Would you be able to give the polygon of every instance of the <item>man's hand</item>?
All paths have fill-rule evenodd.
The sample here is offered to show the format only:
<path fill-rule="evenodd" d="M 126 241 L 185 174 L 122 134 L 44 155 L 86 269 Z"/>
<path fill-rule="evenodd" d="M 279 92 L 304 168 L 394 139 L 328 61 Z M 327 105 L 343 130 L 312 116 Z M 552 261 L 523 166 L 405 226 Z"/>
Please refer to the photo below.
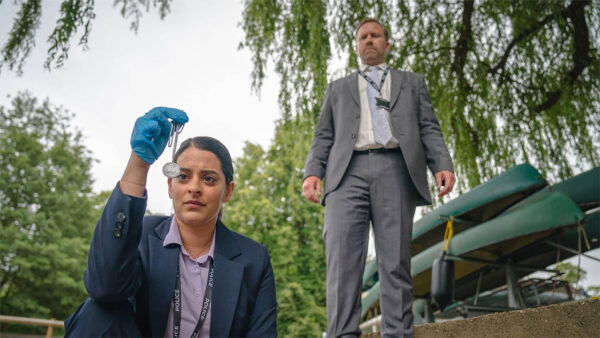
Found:
<path fill-rule="evenodd" d="M 453 172 L 447 170 L 443 170 L 435 173 L 436 187 L 439 191 L 443 185 L 443 189 L 439 192 L 438 197 L 444 196 L 445 195 L 452 191 L 455 183 L 455 176 Z"/>
<path fill-rule="evenodd" d="M 321 179 L 316 176 L 308 176 L 303 183 L 303 191 L 306 199 L 313 203 L 320 203 L 321 189 Z"/>

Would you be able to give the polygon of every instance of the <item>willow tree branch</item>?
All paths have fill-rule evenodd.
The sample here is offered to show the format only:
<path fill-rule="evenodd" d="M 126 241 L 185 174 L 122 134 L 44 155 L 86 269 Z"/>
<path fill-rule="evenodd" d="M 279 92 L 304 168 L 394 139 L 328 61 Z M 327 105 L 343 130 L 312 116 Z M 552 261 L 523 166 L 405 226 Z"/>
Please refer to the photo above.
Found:
<path fill-rule="evenodd" d="M 464 8 L 462 18 L 462 25 L 455 50 L 455 57 L 451 69 L 457 74 L 461 88 L 466 92 L 470 92 L 470 86 L 465 77 L 464 70 L 467 60 L 467 55 L 473 39 L 472 32 L 472 24 L 471 20 L 474 8 L 474 0 L 463 0 Z"/>
<path fill-rule="evenodd" d="M 487 71 L 488 74 L 495 74 L 499 72 L 501 73 L 504 72 L 504 68 L 509 57 L 514 47 L 520 42 L 528 38 L 537 32 L 554 19 L 554 15 L 547 15 L 543 20 L 537 22 L 530 27 L 517 34 L 509 44 L 505 50 L 498 64 Z"/>
<path fill-rule="evenodd" d="M 573 0 L 567 9 L 566 15 L 573 25 L 573 66 L 570 70 L 560 81 L 563 85 L 572 86 L 587 67 L 592 63 L 593 59 L 590 55 L 590 44 L 588 27 L 585 16 L 585 6 L 590 4 L 590 0 L 582 0 L 584 1 Z M 564 92 L 560 88 L 554 91 L 546 93 L 546 100 L 542 103 L 534 108 L 534 111 L 539 112 L 547 110 L 556 104 Z"/>

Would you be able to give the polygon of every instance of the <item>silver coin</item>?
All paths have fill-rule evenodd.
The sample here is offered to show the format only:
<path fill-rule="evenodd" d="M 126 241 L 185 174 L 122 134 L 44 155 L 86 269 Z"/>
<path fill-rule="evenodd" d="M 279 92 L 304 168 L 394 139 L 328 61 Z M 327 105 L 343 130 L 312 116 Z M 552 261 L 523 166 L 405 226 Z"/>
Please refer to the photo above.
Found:
<path fill-rule="evenodd" d="M 177 163 L 172 162 L 168 162 L 163 166 L 162 170 L 164 175 L 170 178 L 174 178 L 180 175 L 180 168 Z"/>

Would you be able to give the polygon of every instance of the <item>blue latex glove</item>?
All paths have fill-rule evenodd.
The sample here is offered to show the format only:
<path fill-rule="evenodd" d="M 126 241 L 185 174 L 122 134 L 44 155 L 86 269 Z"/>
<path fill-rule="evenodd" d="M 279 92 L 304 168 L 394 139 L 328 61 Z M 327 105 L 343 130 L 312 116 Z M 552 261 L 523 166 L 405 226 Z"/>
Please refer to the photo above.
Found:
<path fill-rule="evenodd" d="M 155 107 L 141 117 L 136 120 L 130 141 L 132 149 L 141 159 L 150 164 L 151 164 L 161 155 L 165 148 L 169 138 L 171 125 L 169 118 L 179 124 L 183 124 L 189 121 L 187 114 L 179 109 L 163 107 Z"/>

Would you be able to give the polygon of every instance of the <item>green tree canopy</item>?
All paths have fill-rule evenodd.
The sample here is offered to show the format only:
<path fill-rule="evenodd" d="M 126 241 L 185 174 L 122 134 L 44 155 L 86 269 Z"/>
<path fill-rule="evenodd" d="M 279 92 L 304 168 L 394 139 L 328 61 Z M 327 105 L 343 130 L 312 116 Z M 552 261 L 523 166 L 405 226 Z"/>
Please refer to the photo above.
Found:
<path fill-rule="evenodd" d="M 246 0 L 243 24 L 246 35 L 243 45 L 254 53 L 254 84 L 259 87 L 266 73 L 265 69 L 272 63 L 281 78 L 280 98 L 284 120 L 295 114 L 319 118 L 313 105 L 319 105 L 326 81 L 324 77 L 337 78 L 357 68 L 354 37 L 355 26 L 363 18 L 369 16 L 380 18 L 391 32 L 391 49 L 387 61 L 392 67 L 425 74 L 440 124 L 455 161 L 460 189 L 470 188 L 520 162 L 529 161 L 551 179 L 565 179 L 575 171 L 600 164 L 600 94 L 600 67 L 598 49 L 600 38 L 600 1 L 499 1 L 449 0 L 396 2 L 381 0 L 282 1 L 268 0 Z M 345 70 L 330 67 L 332 50 L 345 60 Z"/>
<path fill-rule="evenodd" d="M 310 136 L 300 124 L 289 121 L 278 125 L 273 144 L 266 152 L 260 146 L 248 143 L 244 150 L 244 156 L 235 161 L 237 188 L 225 211 L 225 223 L 232 228 L 253 238 L 267 246 L 271 256 L 276 284 L 278 307 L 278 335 L 282 337 L 309 337 L 320 336 L 326 327 L 325 298 L 325 270 L 324 247 L 322 243 L 322 208 L 305 202 L 300 189 L 302 178 L 303 156 L 297 155 L 307 153 Z"/>
<path fill-rule="evenodd" d="M 0 201 L 0 313 L 24 317 L 65 319 L 87 297 L 82 281 L 92 231 L 102 206 L 107 198 L 106 194 L 96 195 L 91 192 L 90 168 L 92 161 L 88 150 L 82 145 L 81 134 L 70 125 L 71 115 L 46 101 L 40 102 L 27 93 L 21 93 L 12 99 L 12 107 L 0 106 Z M 33 327 L 11 329 L 33 331 Z"/>
<path fill-rule="evenodd" d="M 279 99 L 282 117 L 277 126 L 273 143 L 266 152 L 252 144 L 246 148 L 244 157 L 236 163 L 239 172 L 237 196 L 231 202 L 229 224 L 267 244 L 272 253 L 280 304 L 279 331 L 280 336 L 318 335 L 325 330 L 324 295 L 324 254 L 320 240 L 322 232 L 322 210 L 303 201 L 301 194 L 302 169 L 314 132 L 327 82 L 355 70 L 358 62 L 354 50 L 354 27 L 363 18 L 369 16 L 380 18 L 391 32 L 392 48 L 386 61 L 393 67 L 425 74 L 441 126 L 455 161 L 460 190 L 465 190 L 521 162 L 529 161 L 551 179 L 568 178 L 573 172 L 599 163 L 600 121 L 598 41 L 600 32 L 600 3 L 587 1 L 548 1 L 542 6 L 536 1 L 414 1 L 408 2 L 340 0 L 323 1 L 303 0 L 292 1 L 246 0 L 242 25 L 246 34 L 241 46 L 253 52 L 253 87 L 259 90 L 268 68 L 273 66 L 281 81 Z M 341 56 L 342 66 L 336 67 L 333 55 Z M 302 324 L 295 326 L 293 318 L 303 318 Z"/>
<path fill-rule="evenodd" d="M 577 171 L 600 163 L 600 69 L 598 49 L 600 38 L 600 2 L 567 0 L 531 1 L 498 0 L 494 1 L 452 0 L 399 1 L 373 0 L 298 0 L 294 1 L 245 0 L 242 27 L 246 34 L 240 46 L 251 50 L 254 67 L 252 74 L 254 89 L 259 90 L 270 66 L 280 77 L 279 101 L 283 115 L 276 128 L 273 144 L 266 150 L 248 143 L 244 156 L 236 161 L 236 192 L 226 211 L 226 224 L 266 244 L 271 252 L 276 279 L 279 307 L 279 335 L 284 336 L 317 336 L 325 329 L 325 275 L 322 236 L 322 208 L 308 204 L 301 196 L 302 167 L 314 132 L 327 82 L 355 70 L 358 61 L 354 51 L 354 29 L 359 20 L 369 15 L 381 19 L 391 32 L 392 48 L 386 61 L 393 67 L 425 74 L 440 124 L 456 164 L 459 189 L 468 189 L 520 162 L 529 161 L 551 179 L 565 179 Z M 78 43 L 85 46 L 93 18 L 93 1 L 62 0 L 60 19 L 52 36 L 46 67 L 60 67 L 79 28 L 82 32 Z M 8 39 L 3 45 L 1 66 L 19 72 L 32 47 L 40 16 L 40 0 L 23 0 Z M 142 11 L 157 7 L 163 17 L 168 13 L 170 0 L 115 0 L 123 16 L 132 20 L 132 29 L 136 30 Z"/>
<path fill-rule="evenodd" d="M 472 187 L 518 163 L 528 160 L 552 180 L 562 179 L 600 162 L 600 113 L 600 67 L 598 45 L 600 38 L 600 2 L 587 0 L 514 1 L 436 0 L 397 2 L 386 0 L 299 0 L 295 1 L 245 0 L 242 27 L 246 34 L 241 46 L 253 53 L 253 87 L 259 90 L 270 64 L 280 76 L 281 85 L 279 98 L 284 121 L 297 114 L 306 115 L 316 122 L 322 97 L 327 81 L 354 70 L 358 61 L 354 49 L 354 32 L 357 22 L 367 16 L 380 18 L 391 32 L 392 47 L 387 60 L 392 67 L 425 73 L 443 131 L 456 163 L 459 189 Z M 86 48 L 94 17 L 94 0 L 62 0 L 59 18 L 48 40 L 50 44 L 45 65 L 48 69 L 61 66 L 67 58 L 71 43 L 78 38 L 78 44 Z M 41 16 L 41 0 L 23 0 L 14 19 L 13 26 L 2 45 L 0 67 L 19 72 L 33 48 Z M 131 20 L 131 30 L 137 31 L 143 12 L 155 8 L 163 18 L 169 13 L 171 0 L 115 0 L 114 5 L 125 19 Z M 346 61 L 342 67 L 332 67 L 334 53 Z"/>

